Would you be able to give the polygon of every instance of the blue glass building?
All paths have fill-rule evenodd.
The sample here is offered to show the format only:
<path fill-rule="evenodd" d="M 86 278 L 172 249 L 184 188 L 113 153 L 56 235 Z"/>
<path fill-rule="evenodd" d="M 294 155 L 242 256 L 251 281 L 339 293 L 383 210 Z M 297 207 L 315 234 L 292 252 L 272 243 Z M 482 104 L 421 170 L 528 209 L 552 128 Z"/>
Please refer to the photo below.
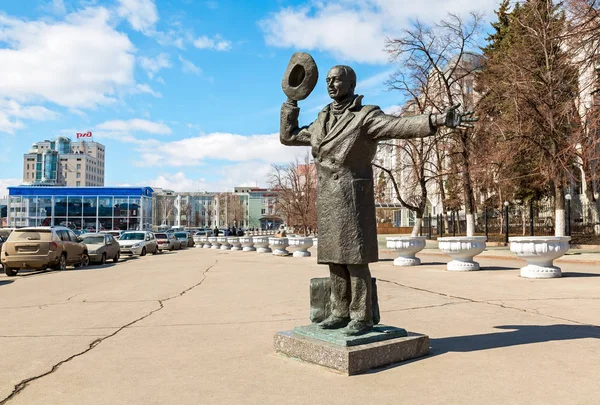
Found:
<path fill-rule="evenodd" d="M 20 186 L 8 188 L 9 194 L 7 212 L 8 216 L 7 227 L 63 225 L 77 230 L 95 231 L 100 230 L 139 230 L 152 228 L 152 199 L 153 189 L 149 187 L 64 187 L 42 186 Z"/>

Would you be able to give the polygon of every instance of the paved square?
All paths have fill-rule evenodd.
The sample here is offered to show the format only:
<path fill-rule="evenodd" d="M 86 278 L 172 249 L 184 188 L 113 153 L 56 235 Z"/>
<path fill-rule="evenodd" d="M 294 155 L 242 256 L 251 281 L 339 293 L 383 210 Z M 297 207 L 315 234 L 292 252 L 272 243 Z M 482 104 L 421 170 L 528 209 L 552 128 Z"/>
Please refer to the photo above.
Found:
<path fill-rule="evenodd" d="M 0 277 L 0 402 L 18 386 L 19 393 L 3 404 L 141 404 L 399 404 L 596 404 L 600 399 L 600 265 L 569 260 L 556 262 L 564 269 L 564 279 L 528 280 L 517 277 L 523 262 L 506 255 L 481 255 L 481 272 L 455 273 L 444 270 L 448 257 L 427 249 L 419 256 L 425 265 L 411 268 L 393 267 L 391 252 L 371 267 L 378 284 L 382 323 L 425 333 L 431 337 L 431 355 L 390 368 L 352 377 L 335 374 L 323 368 L 274 354 L 273 333 L 309 323 L 309 278 L 327 276 L 327 267 L 317 265 L 314 258 L 277 257 L 260 253 L 191 249 L 179 252 L 128 260 L 112 265 L 60 272 L 22 273 L 14 278 Z"/>

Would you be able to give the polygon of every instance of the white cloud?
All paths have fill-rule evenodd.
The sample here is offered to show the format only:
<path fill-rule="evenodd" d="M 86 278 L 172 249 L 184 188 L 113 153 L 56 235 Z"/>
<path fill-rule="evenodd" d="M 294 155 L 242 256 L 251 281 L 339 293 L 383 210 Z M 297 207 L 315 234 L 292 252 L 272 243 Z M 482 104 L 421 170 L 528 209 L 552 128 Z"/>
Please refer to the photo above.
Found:
<path fill-rule="evenodd" d="M 125 18 L 135 30 L 145 33 L 149 33 L 153 31 L 156 23 L 159 19 L 157 8 L 153 0 L 118 0 L 119 6 L 117 12 L 119 16 Z"/>
<path fill-rule="evenodd" d="M 388 56 L 384 51 L 386 38 L 398 36 L 403 28 L 407 28 L 411 20 L 417 18 L 427 22 L 437 22 L 449 12 L 464 14 L 472 10 L 490 13 L 497 5 L 497 0 L 480 0 L 475 7 L 471 0 L 431 0 L 425 1 L 403 0 L 337 0 L 328 2 L 315 2 L 305 6 L 284 8 L 259 23 L 265 34 L 265 39 L 268 45 L 284 48 L 292 48 L 327 52 L 342 60 L 366 63 L 384 63 L 388 61 Z"/>
<path fill-rule="evenodd" d="M 161 69 L 173 67 L 170 61 L 169 55 L 165 53 L 160 53 L 156 58 L 140 57 L 140 63 L 141 67 L 145 70 L 149 78 L 152 79 Z"/>
<path fill-rule="evenodd" d="M 64 2 L 64 0 L 51 0 L 48 5 L 43 8 L 55 14 L 62 15 L 66 13 L 66 8 Z"/>
<path fill-rule="evenodd" d="M 8 178 L 6 179 L 0 179 L 0 198 L 3 198 L 8 196 L 8 190 L 7 188 L 11 186 L 17 186 L 21 184 L 22 183 L 22 179 L 14 179 Z"/>
<path fill-rule="evenodd" d="M 24 128 L 25 126 L 21 120 L 35 120 L 39 121 L 50 120 L 57 118 L 58 114 L 42 106 L 24 106 L 14 100 L 4 99 L 0 98 L 0 132 L 14 134 L 15 130 Z"/>
<path fill-rule="evenodd" d="M 182 68 L 183 72 L 188 73 L 196 74 L 197 75 L 201 75 L 202 73 L 202 69 L 198 67 L 190 61 L 180 56 L 179 55 L 179 59 L 182 65 Z"/>
<path fill-rule="evenodd" d="M 163 95 L 159 92 L 155 92 L 148 84 L 139 84 L 135 87 L 140 93 L 144 93 L 149 94 L 157 98 L 161 98 L 162 96 Z"/>
<path fill-rule="evenodd" d="M 190 178 L 184 171 L 178 171 L 174 173 L 163 173 L 154 179 L 149 180 L 141 184 L 177 191 L 214 191 L 219 192 L 226 191 L 230 191 L 237 186 L 251 186 L 266 187 L 268 175 L 272 166 L 268 163 L 254 161 L 256 162 L 246 162 L 229 165 L 215 170 L 210 174 L 214 177 L 209 179 L 204 177 L 196 178 Z"/>
<path fill-rule="evenodd" d="M 231 50 L 232 45 L 230 41 L 223 39 L 220 35 L 216 35 L 214 38 L 210 38 L 207 36 L 202 36 L 196 39 L 193 43 L 194 46 L 199 49 L 213 49 L 219 51 L 227 51 Z"/>
<path fill-rule="evenodd" d="M 142 160 L 138 162 L 138 166 L 148 166 L 159 167 L 164 166 L 177 167 L 202 165 L 208 160 L 223 160 L 233 162 L 242 162 L 257 161 L 269 165 L 273 163 L 286 163 L 290 162 L 306 153 L 307 148 L 288 147 L 281 144 L 279 138 L 279 134 L 245 136 L 231 133 L 212 133 L 204 135 L 168 142 L 155 143 L 148 147 L 143 145 L 140 149 Z"/>
<path fill-rule="evenodd" d="M 4 42 L 9 46 L 0 49 L 0 97 L 9 97 L 20 102 L 36 100 L 48 101 L 71 108 L 88 108 L 117 101 L 116 95 L 121 89 L 133 86 L 134 47 L 126 35 L 116 31 L 110 24 L 110 12 L 102 7 L 86 9 L 67 15 L 64 21 L 56 22 L 40 21 L 27 21 L 0 14 L 0 43 Z"/>
<path fill-rule="evenodd" d="M 142 119 L 131 119 L 129 120 L 117 120 L 107 121 L 96 126 L 97 129 L 121 133 L 138 132 L 160 135 L 167 135 L 172 133 L 171 128 L 164 124 Z"/>

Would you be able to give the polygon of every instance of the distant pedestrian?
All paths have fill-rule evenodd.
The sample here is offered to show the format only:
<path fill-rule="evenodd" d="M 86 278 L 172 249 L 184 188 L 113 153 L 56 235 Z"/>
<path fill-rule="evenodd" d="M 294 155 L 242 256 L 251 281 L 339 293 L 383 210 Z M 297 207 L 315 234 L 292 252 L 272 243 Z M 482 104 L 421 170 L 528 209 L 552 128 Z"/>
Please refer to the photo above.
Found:
<path fill-rule="evenodd" d="M 213 229 L 214 235 L 215 237 L 219 235 L 219 230 L 217 226 L 215 226 L 214 231 Z"/>

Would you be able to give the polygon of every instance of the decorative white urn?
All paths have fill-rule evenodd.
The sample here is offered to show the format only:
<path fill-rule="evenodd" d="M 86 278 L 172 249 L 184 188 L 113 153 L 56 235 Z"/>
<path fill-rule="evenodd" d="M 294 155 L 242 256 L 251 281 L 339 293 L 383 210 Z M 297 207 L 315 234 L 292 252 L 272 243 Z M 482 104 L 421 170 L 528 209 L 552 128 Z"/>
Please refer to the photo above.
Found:
<path fill-rule="evenodd" d="M 222 250 L 230 250 L 231 248 L 231 246 L 228 241 L 228 237 L 218 237 L 217 240 L 221 245 L 220 248 Z"/>
<path fill-rule="evenodd" d="M 239 237 L 239 240 L 242 246 L 244 252 L 256 251 L 256 248 L 254 247 L 253 236 L 242 236 L 244 237 Z"/>
<path fill-rule="evenodd" d="M 447 270 L 452 271 L 473 271 L 481 269 L 479 263 L 474 261 L 473 258 L 485 250 L 487 237 L 483 236 L 475 236 L 471 237 L 463 236 L 457 237 L 448 237 L 438 238 L 439 249 L 444 253 L 450 255 L 454 259 L 447 264 Z"/>
<path fill-rule="evenodd" d="M 217 237 L 208 237 L 207 240 L 209 242 L 202 247 L 207 248 L 212 248 L 217 241 Z"/>
<path fill-rule="evenodd" d="M 195 246 L 198 248 L 205 248 L 208 243 L 208 237 L 206 236 L 202 236 L 198 238 L 198 241 Z"/>
<path fill-rule="evenodd" d="M 520 276 L 526 278 L 557 278 L 562 276 L 561 268 L 553 265 L 554 260 L 564 255 L 569 250 L 569 242 L 571 238 L 567 236 L 558 237 L 556 236 L 529 236 L 527 237 L 509 237 L 510 249 L 518 258 L 526 260 L 528 265 L 520 269 Z"/>
<path fill-rule="evenodd" d="M 296 249 L 293 254 L 293 257 L 310 257 L 311 253 L 307 250 L 313 245 L 313 238 L 309 237 L 294 237 L 292 238 L 288 238 L 289 242 L 289 246 Z"/>
<path fill-rule="evenodd" d="M 271 253 L 272 251 L 269 247 L 269 237 L 267 236 L 253 236 L 252 238 L 255 246 L 258 253 Z"/>
<path fill-rule="evenodd" d="M 421 264 L 421 260 L 414 255 L 425 248 L 426 244 L 426 236 L 402 236 L 400 237 L 386 237 L 386 244 L 387 248 L 392 249 L 399 252 L 399 256 L 394 260 L 394 266 L 416 266 Z"/>
<path fill-rule="evenodd" d="M 227 239 L 229 244 L 231 245 L 231 250 L 234 251 L 240 251 L 242 250 L 242 246 L 239 237 L 228 237 Z"/>
<path fill-rule="evenodd" d="M 202 247 L 204 243 L 203 238 L 202 236 L 194 236 L 193 239 L 194 243 L 194 247 L 196 248 L 200 248 Z"/>
<path fill-rule="evenodd" d="M 218 240 L 222 238 L 220 237 L 212 237 L 208 239 L 211 241 L 211 248 L 214 249 L 220 249 L 221 244 L 222 243 Z"/>
<path fill-rule="evenodd" d="M 313 242 L 313 246 L 315 247 L 318 247 L 318 237 L 314 237 L 312 238 Z"/>
<path fill-rule="evenodd" d="M 290 252 L 285 249 L 289 246 L 289 243 L 288 238 L 284 237 L 270 237 L 269 239 L 269 243 L 270 245 L 273 249 L 273 255 L 280 256 L 289 256 Z"/>

